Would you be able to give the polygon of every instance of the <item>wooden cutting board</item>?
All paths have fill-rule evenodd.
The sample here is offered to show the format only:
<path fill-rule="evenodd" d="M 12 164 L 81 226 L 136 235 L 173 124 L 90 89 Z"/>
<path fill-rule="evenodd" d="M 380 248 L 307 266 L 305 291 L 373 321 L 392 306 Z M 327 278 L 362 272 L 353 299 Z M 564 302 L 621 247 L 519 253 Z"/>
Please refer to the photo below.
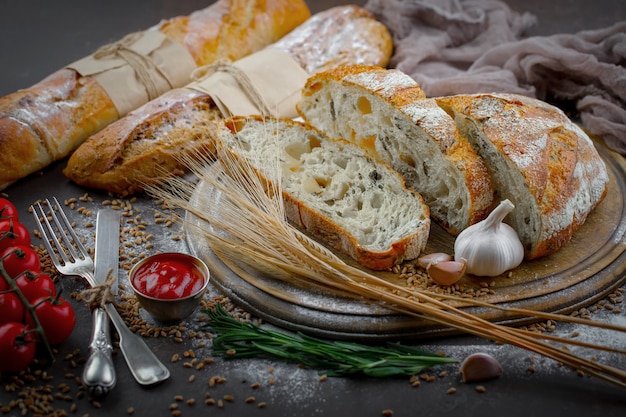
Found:
<path fill-rule="evenodd" d="M 465 276 L 460 283 L 467 287 L 478 289 L 487 283 L 494 293 L 482 296 L 480 300 L 505 306 L 550 312 L 567 313 L 589 305 L 603 298 L 626 281 L 626 160 L 598 143 L 598 151 L 606 163 L 610 180 L 607 195 L 603 201 L 589 216 L 582 228 L 578 230 L 569 244 L 551 256 L 525 262 L 510 274 L 492 279 Z M 452 329 L 442 327 L 428 321 L 402 315 L 368 302 L 336 296 L 315 288 L 302 288 L 277 280 L 243 264 L 237 264 L 213 254 L 204 239 L 193 233 L 188 233 L 188 243 L 192 252 L 208 264 L 213 285 L 241 307 L 271 323 L 290 329 L 337 339 L 390 339 L 424 337 L 455 333 Z M 527 324 L 533 320 L 496 310 L 472 307 L 466 309 L 476 315 L 494 322 L 515 325 Z M 453 253 L 454 238 L 434 223 L 425 253 L 436 252 Z M 209 196 L 218 200 L 224 196 L 201 181 L 191 202 L 198 205 L 198 195 Z M 380 276 L 405 286 L 405 280 L 393 273 L 381 272 Z M 187 212 L 186 223 L 196 225 L 201 221 Z"/>

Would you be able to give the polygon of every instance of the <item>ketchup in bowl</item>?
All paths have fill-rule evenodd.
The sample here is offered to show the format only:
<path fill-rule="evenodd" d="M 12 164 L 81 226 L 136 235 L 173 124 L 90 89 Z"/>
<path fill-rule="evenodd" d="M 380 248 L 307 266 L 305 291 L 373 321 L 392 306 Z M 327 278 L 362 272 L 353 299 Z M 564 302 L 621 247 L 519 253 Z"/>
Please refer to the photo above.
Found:
<path fill-rule="evenodd" d="M 142 260 L 133 266 L 130 272 L 130 284 L 143 308 L 147 311 L 156 319 L 162 321 L 175 321 L 182 320 L 193 312 L 203 296 L 209 280 L 209 272 L 207 266 L 199 259 L 193 256 L 182 253 L 172 253 L 156 254 Z"/>
<path fill-rule="evenodd" d="M 145 295 L 159 299 L 175 299 L 184 298 L 192 295 L 201 290 L 204 285 L 204 275 L 194 263 L 190 262 L 186 255 L 178 253 L 166 253 L 153 256 L 151 260 L 138 266 L 133 275 L 133 286 L 139 291 Z"/>

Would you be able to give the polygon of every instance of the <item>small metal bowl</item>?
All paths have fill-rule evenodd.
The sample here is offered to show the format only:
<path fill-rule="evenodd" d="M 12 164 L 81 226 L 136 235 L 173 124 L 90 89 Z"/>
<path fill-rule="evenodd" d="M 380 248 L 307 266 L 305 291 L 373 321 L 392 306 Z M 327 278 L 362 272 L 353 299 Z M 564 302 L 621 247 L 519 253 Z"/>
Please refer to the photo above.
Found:
<path fill-rule="evenodd" d="M 174 322 L 181 321 L 190 315 L 197 307 L 206 290 L 209 281 L 210 275 L 208 268 L 204 262 L 196 257 L 183 253 L 167 252 L 153 255 L 145 258 L 133 266 L 130 272 L 129 277 L 130 284 L 134 292 L 142 307 L 155 319 L 162 322 Z M 166 261 L 173 259 L 195 269 L 200 273 L 203 280 L 202 286 L 192 294 L 178 298 L 158 298 L 142 292 L 135 284 L 135 277 L 142 267 L 155 264 L 154 268 Z"/>

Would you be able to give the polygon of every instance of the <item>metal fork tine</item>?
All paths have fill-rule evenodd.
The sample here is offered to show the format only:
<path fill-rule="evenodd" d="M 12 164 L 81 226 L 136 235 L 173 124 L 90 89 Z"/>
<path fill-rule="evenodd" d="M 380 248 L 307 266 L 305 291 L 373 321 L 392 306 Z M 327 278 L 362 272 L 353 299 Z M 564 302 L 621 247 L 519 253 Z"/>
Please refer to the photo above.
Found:
<path fill-rule="evenodd" d="M 56 212 L 59 216 L 56 215 L 54 209 L 51 210 L 53 218 L 67 244 L 72 255 L 77 259 L 89 259 L 91 258 L 87 250 L 81 243 L 72 226 L 55 196 L 53 197 L 55 204 Z M 58 217 L 62 218 L 65 228 L 62 227 L 58 219 Z M 67 236 L 66 231 L 71 235 L 71 241 Z M 76 252 L 75 248 L 76 246 L 81 253 Z M 74 245 L 71 244 L 73 241 Z"/>
<path fill-rule="evenodd" d="M 59 247 L 59 242 L 57 239 L 57 234 L 61 237 L 61 241 L 64 243 L 63 248 L 67 249 L 73 259 L 68 260 L 73 261 L 79 259 L 79 256 L 67 235 L 55 212 L 55 208 L 51 205 L 49 200 L 45 200 L 47 204 L 50 209 L 50 215 L 57 229 L 58 233 L 52 233 L 54 237 L 55 242 L 57 243 L 57 247 Z M 48 221 L 46 216 L 45 220 L 50 228 L 50 230 L 54 230 Z M 58 205 L 57 208 L 58 211 Z"/>
<path fill-rule="evenodd" d="M 58 256 L 66 263 L 70 262 L 70 260 L 63 249 L 63 247 L 57 238 L 44 210 L 40 203 L 38 202 L 35 204 L 41 213 L 37 213 L 34 209 L 35 220 L 41 225 L 45 224 L 45 227 L 40 227 L 40 230 L 43 236 L 43 243 L 49 253 L 52 260 L 55 264 L 58 264 L 58 259 L 55 253 L 58 252 Z M 50 242 L 53 241 L 57 251 L 55 252 Z M 43 220 L 39 220 L 41 216 Z"/>

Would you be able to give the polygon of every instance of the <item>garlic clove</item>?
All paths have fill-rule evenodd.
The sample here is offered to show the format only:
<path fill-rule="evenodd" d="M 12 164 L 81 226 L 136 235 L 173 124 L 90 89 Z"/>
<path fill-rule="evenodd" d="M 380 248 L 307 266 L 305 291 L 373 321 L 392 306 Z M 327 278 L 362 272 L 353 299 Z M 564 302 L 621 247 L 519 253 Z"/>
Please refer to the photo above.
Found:
<path fill-rule="evenodd" d="M 503 370 L 499 362 L 495 358 L 488 354 L 484 353 L 475 353 L 465 358 L 461 365 L 460 370 L 461 376 L 464 383 L 483 381 L 499 377 L 502 374 Z"/>
<path fill-rule="evenodd" d="M 446 253 L 435 252 L 419 257 L 417 261 L 418 265 L 423 268 L 426 269 L 432 264 L 444 261 L 449 261 L 454 260 L 452 256 Z"/>
<path fill-rule="evenodd" d="M 458 282 L 465 272 L 467 264 L 467 262 L 464 258 L 460 260 L 456 260 L 442 261 L 429 264 L 426 270 L 430 278 L 436 283 L 440 285 L 448 286 Z"/>

